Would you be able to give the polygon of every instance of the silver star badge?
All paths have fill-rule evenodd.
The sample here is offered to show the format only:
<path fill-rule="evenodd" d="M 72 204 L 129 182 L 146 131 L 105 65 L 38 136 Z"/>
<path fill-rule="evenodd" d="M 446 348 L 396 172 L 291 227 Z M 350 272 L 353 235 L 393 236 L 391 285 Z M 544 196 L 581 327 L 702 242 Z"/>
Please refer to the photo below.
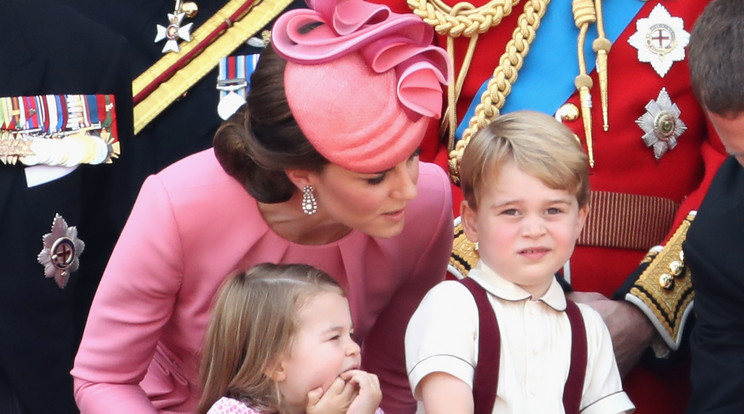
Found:
<path fill-rule="evenodd" d="M 173 52 L 179 52 L 178 40 L 191 41 L 191 35 L 190 33 L 193 23 L 189 23 L 183 26 L 180 26 L 186 13 L 178 13 L 174 14 L 168 13 L 169 26 L 165 27 L 161 25 L 157 25 L 157 32 L 155 40 L 156 43 L 164 39 L 168 39 L 165 44 L 162 50 L 162 53 Z"/>
<path fill-rule="evenodd" d="M 681 17 L 672 17 L 669 13 L 661 4 L 657 4 L 652 11 L 648 18 L 640 19 L 636 22 L 637 31 L 627 40 L 634 48 L 638 49 L 638 59 L 642 62 L 650 63 L 655 71 L 663 78 L 675 62 L 684 60 L 685 54 L 684 48 L 688 45 L 690 34 L 684 30 L 684 23 Z"/>
<path fill-rule="evenodd" d="M 61 215 L 55 214 L 52 225 L 51 232 L 46 234 L 42 238 L 43 248 L 37 257 L 38 262 L 45 267 L 44 273 L 46 278 L 53 278 L 60 288 L 64 288 L 69 280 L 70 274 L 78 269 L 79 265 L 79 258 L 83 251 L 85 246 L 84 242 L 77 237 L 77 230 L 75 226 L 68 227 L 67 223 Z"/>
<path fill-rule="evenodd" d="M 649 101 L 645 108 L 648 111 L 635 121 L 645 133 L 642 138 L 647 147 L 653 147 L 654 155 L 657 161 L 669 150 L 675 148 L 678 138 L 687 128 L 680 118 L 681 112 L 676 104 L 672 102 L 665 88 L 662 88 L 656 100 Z"/>

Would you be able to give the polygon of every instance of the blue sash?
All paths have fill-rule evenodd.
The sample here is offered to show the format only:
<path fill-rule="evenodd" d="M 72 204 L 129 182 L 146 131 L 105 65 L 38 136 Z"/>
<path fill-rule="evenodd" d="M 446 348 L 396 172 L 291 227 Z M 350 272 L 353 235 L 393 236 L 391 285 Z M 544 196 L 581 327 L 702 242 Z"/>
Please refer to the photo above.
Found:
<path fill-rule="evenodd" d="M 542 20 L 528 54 L 501 112 L 507 113 L 522 109 L 531 109 L 552 115 L 575 91 L 574 79 L 579 73 L 576 48 L 579 29 L 574 24 L 570 0 L 552 0 L 548 5 L 548 9 Z M 614 43 L 620 35 L 631 22 L 645 3 L 639 0 L 609 0 L 602 3 L 606 36 Z M 480 103 L 482 94 L 486 90 L 489 78 L 483 84 L 471 103 L 456 132 L 456 140 L 460 139 L 475 113 L 475 107 Z M 596 25 L 592 24 L 588 32 L 585 51 L 587 71 L 591 72 L 595 67 L 596 54 L 592 48 L 592 41 L 597 38 Z M 513 13 L 522 13 L 522 7 L 515 8 Z"/>

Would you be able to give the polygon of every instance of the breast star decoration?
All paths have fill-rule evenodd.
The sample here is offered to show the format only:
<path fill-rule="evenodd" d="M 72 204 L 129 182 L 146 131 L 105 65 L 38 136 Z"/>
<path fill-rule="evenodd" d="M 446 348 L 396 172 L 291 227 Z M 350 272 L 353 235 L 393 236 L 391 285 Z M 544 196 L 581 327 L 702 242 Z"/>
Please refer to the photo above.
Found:
<path fill-rule="evenodd" d="M 655 159 L 658 160 L 668 151 L 676 147 L 679 136 L 688 128 L 680 118 L 681 112 L 676 104 L 672 102 L 665 88 L 662 88 L 656 99 L 649 101 L 645 107 L 647 111 L 635 121 L 644 132 L 642 139 L 646 146 L 653 148 Z"/>
<path fill-rule="evenodd" d="M 690 34 L 684 30 L 684 23 L 682 18 L 672 16 L 661 4 L 657 4 L 653 9 L 648 18 L 639 19 L 636 23 L 636 31 L 627 41 L 638 50 L 638 58 L 640 62 L 650 63 L 655 71 L 663 78 L 675 62 L 684 60 L 685 56 L 684 48 L 688 45 Z"/>
<path fill-rule="evenodd" d="M 70 274 L 78 269 L 79 265 L 79 258 L 85 247 L 85 243 L 77 237 L 77 230 L 75 226 L 69 226 L 63 217 L 55 213 L 50 233 L 45 234 L 42 238 L 43 248 L 37 257 L 37 261 L 45 268 L 44 273 L 46 278 L 53 278 L 60 289 L 64 289 L 69 280 Z"/>

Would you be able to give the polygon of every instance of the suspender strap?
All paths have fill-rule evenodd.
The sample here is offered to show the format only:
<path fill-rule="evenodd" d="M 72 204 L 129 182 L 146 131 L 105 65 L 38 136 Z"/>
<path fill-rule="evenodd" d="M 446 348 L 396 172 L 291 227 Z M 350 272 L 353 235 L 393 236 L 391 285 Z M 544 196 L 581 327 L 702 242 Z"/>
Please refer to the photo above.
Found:
<path fill-rule="evenodd" d="M 475 300 L 479 315 L 479 328 L 478 359 L 475 367 L 473 384 L 474 414 L 491 414 L 495 403 L 498 380 L 500 357 L 500 336 L 497 319 L 488 300 L 486 291 L 470 278 L 464 278 L 459 281 L 469 289 Z"/>
<path fill-rule="evenodd" d="M 567 414 L 578 414 L 579 410 L 586 370 L 587 362 L 587 345 L 585 324 L 579 308 L 573 301 L 567 300 L 567 307 L 566 312 L 571 326 L 572 336 L 571 361 L 569 373 L 566 384 L 564 388 L 563 401 L 565 412 Z"/>
<path fill-rule="evenodd" d="M 474 372 L 473 386 L 474 408 L 474 414 L 491 414 L 495 403 L 498 380 L 500 357 L 500 336 L 497 319 L 488 300 L 486 290 L 469 278 L 464 278 L 459 280 L 473 295 L 478 309 L 479 317 L 479 336 L 478 349 L 479 355 Z M 572 339 L 570 368 L 563 395 L 563 403 L 566 414 L 578 414 L 579 410 L 587 363 L 587 345 L 585 325 L 578 306 L 568 299 L 566 312 L 571 326 Z"/>

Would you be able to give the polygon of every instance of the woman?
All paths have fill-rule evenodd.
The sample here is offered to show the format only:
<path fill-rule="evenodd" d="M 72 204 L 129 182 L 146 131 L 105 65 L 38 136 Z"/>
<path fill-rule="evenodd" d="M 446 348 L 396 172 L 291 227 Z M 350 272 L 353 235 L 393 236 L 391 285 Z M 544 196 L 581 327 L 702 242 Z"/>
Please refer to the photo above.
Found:
<path fill-rule="evenodd" d="M 392 14 L 387 7 L 351 0 L 338 4 L 333 0 L 316 1 L 314 10 L 296 10 L 281 17 L 274 26 L 272 46 L 266 49 L 251 80 L 252 88 L 246 106 L 222 126 L 215 136 L 214 149 L 192 155 L 146 180 L 106 270 L 92 306 L 84 337 L 73 370 L 76 400 L 83 413 L 193 412 L 198 398 L 198 359 L 214 293 L 228 273 L 263 262 L 300 263 L 316 266 L 331 275 L 348 292 L 356 338 L 362 345 L 364 369 L 379 375 L 384 395 L 382 407 L 389 413 L 414 411 L 405 371 L 403 337 L 407 320 L 426 291 L 443 278 L 451 244 L 451 199 L 447 177 L 437 166 L 418 163 L 417 150 L 430 118 L 440 113 L 442 83 L 450 81 L 451 64 L 442 50 L 429 46 L 433 32 L 417 16 Z"/>

